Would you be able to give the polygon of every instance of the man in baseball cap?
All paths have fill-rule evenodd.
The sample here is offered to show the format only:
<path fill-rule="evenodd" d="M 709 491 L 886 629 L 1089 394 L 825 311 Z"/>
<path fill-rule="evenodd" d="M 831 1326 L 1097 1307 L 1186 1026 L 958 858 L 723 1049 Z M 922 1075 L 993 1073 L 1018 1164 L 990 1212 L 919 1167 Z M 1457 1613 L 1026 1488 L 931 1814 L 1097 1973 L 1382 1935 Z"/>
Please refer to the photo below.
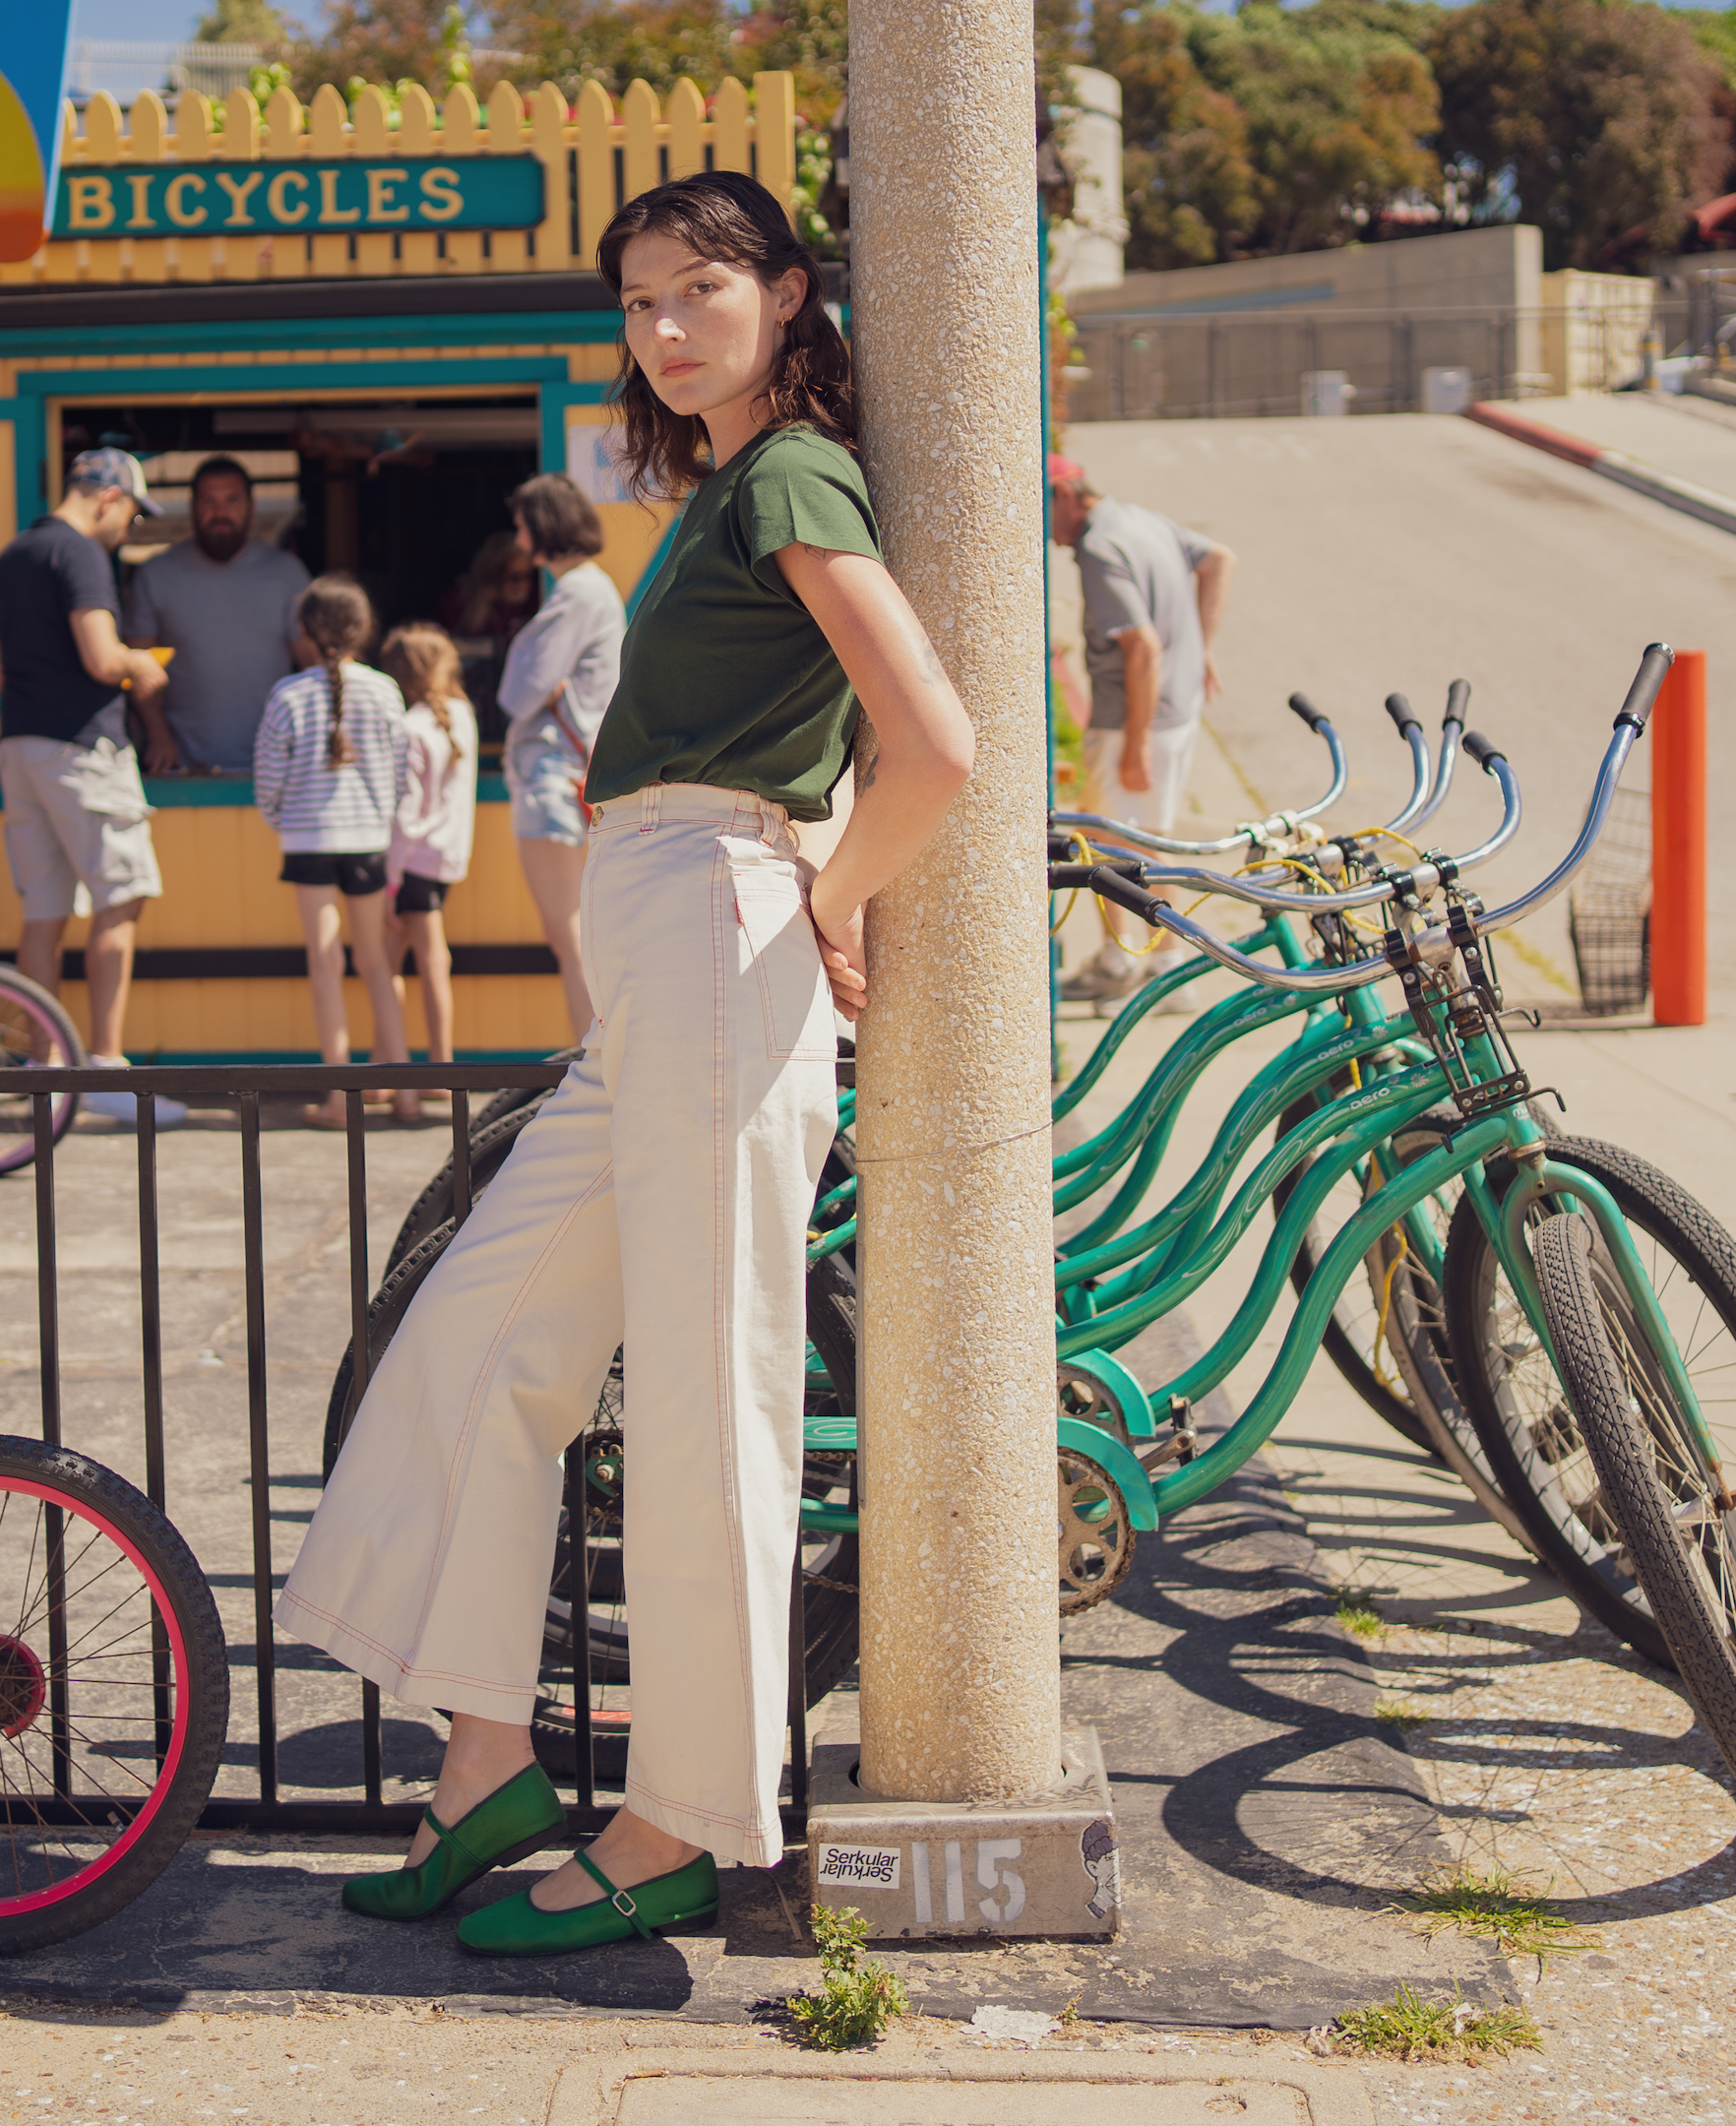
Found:
<path fill-rule="evenodd" d="M 139 765 L 127 724 L 126 691 L 145 727 L 149 761 L 174 759 L 162 712 L 163 668 L 148 652 L 126 648 L 118 631 L 120 610 L 110 559 L 141 516 L 160 515 L 137 458 L 115 447 L 81 452 L 70 467 L 61 505 L 15 537 L 0 555 L 0 764 L 7 855 L 25 914 L 17 958 L 20 970 L 52 991 L 58 991 L 63 932 L 83 888 L 93 919 L 85 949 L 92 1064 L 123 1066 L 122 1034 L 138 922 L 145 901 L 162 894 Z M 86 1109 L 126 1121 L 137 1115 L 133 1095 L 119 1091 L 84 1095 Z M 159 1097 L 157 1123 L 182 1119 L 186 1109 Z"/>

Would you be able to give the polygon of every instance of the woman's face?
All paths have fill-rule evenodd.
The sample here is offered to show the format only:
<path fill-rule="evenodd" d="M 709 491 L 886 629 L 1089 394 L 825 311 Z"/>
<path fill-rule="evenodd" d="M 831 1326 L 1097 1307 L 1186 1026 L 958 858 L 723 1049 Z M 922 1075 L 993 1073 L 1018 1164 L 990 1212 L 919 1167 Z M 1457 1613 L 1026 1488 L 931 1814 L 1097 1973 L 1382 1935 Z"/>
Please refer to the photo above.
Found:
<path fill-rule="evenodd" d="M 658 232 L 635 237 L 624 249 L 622 294 L 628 348 L 658 398 L 675 413 L 703 418 L 733 404 L 758 397 L 770 379 L 780 326 L 799 311 L 805 292 L 805 276 L 795 268 L 770 288 L 749 269 L 724 262 L 699 259 L 684 241 Z"/>

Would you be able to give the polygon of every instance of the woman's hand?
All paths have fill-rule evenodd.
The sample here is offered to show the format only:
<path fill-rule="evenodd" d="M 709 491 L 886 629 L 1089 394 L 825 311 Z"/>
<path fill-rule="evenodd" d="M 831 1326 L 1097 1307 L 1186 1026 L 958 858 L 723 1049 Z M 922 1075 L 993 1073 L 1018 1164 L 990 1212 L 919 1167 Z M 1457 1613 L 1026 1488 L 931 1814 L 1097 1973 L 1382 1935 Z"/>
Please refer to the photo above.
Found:
<path fill-rule="evenodd" d="M 863 911 L 860 905 L 844 910 L 830 910 L 818 882 L 809 907 L 836 1009 L 854 1024 L 867 1004 Z"/>

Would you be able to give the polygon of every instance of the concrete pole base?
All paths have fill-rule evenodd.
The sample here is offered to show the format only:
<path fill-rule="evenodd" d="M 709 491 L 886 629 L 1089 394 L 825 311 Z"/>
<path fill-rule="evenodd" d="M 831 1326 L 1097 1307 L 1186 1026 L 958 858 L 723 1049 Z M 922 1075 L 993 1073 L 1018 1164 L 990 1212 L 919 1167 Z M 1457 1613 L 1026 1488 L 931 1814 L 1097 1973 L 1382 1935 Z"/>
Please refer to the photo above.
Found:
<path fill-rule="evenodd" d="M 876 1940 L 955 1936 L 1113 1938 L 1120 1920 L 1120 1882 L 1114 1814 L 1100 1747 L 1094 1727 L 1062 1728 L 1063 1775 L 1052 1789 L 1019 1801 L 982 1804 L 897 1800 L 869 1792 L 855 1782 L 861 1749 L 853 1742 L 822 1744 L 814 1750 L 807 1845 L 813 1901 L 829 1908 L 856 1907 Z"/>

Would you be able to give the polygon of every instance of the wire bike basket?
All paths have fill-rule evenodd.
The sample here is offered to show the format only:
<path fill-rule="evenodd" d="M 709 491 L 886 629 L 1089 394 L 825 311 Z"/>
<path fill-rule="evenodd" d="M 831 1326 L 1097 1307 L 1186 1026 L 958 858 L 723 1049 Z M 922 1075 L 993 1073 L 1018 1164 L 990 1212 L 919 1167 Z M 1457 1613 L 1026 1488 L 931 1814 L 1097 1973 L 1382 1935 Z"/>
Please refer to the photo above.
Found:
<path fill-rule="evenodd" d="M 1570 927 L 1584 1012 L 1597 1017 L 1642 1010 L 1650 987 L 1651 833 L 1649 793 L 1617 789 L 1606 826 L 1584 869 L 1569 895 Z"/>

